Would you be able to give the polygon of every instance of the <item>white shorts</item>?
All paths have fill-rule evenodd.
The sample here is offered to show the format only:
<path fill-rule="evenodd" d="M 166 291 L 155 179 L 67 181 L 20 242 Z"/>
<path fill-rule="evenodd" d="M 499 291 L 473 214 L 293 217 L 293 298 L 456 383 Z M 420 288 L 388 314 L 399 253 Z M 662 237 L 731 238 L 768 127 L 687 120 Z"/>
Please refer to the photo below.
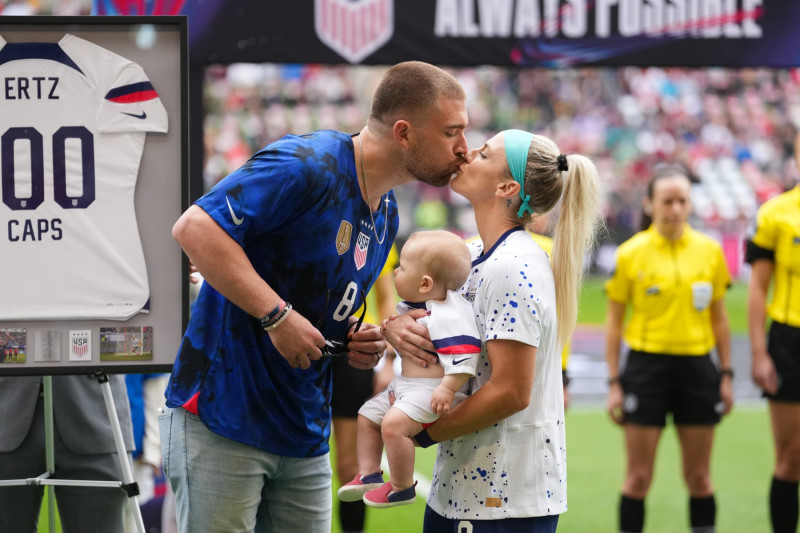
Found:
<path fill-rule="evenodd" d="M 371 398 L 360 409 L 358 413 L 380 426 L 384 416 L 390 407 L 397 408 L 413 420 L 423 424 L 432 423 L 440 417 L 431 411 L 431 399 L 433 390 L 441 383 L 442 378 L 406 378 L 399 376 L 393 379 L 386 389 Z M 453 407 L 465 399 L 467 394 L 456 392 Z M 394 403 L 390 405 L 389 396 L 390 391 L 394 391 L 395 399 Z"/>

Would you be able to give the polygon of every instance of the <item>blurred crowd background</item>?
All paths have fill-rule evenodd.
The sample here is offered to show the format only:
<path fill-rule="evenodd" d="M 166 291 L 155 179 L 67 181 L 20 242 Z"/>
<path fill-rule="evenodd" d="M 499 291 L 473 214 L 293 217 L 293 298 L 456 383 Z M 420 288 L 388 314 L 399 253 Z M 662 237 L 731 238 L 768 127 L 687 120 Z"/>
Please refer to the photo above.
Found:
<path fill-rule="evenodd" d="M 742 267 L 741 243 L 760 203 L 792 186 L 799 176 L 793 157 L 793 143 L 800 121 L 800 70 L 646 68 L 514 69 L 485 66 L 449 69 L 467 89 L 470 125 L 467 136 L 470 147 L 477 147 L 497 132 L 507 128 L 519 128 L 553 137 L 563 152 L 588 154 L 598 166 L 607 189 L 606 209 L 608 230 L 591 266 L 600 270 L 610 268 L 612 249 L 639 229 L 641 199 L 653 168 L 661 162 L 686 165 L 696 181 L 692 194 L 694 213 L 693 225 L 717 238 L 723 245 L 733 275 L 741 277 L 747 274 Z M 368 117 L 371 92 L 386 67 L 255 64 L 214 65 L 206 70 L 205 101 L 205 183 L 208 188 L 243 163 L 255 151 L 286 134 L 327 128 L 358 132 Z M 468 204 L 449 190 L 415 184 L 396 190 L 401 204 L 400 240 L 417 229 L 445 227 L 469 237 L 476 232 Z"/>
<path fill-rule="evenodd" d="M 654 68 L 512 68 L 483 66 L 449 69 L 465 86 L 470 123 L 467 138 L 473 148 L 505 128 L 519 128 L 553 137 L 563 152 L 588 154 L 599 167 L 606 189 L 606 210 L 608 229 L 590 264 L 594 270 L 610 270 L 615 246 L 639 230 L 641 197 L 653 169 L 660 162 L 686 165 L 696 182 L 693 188 L 694 226 L 721 241 L 733 276 L 746 279 L 748 273 L 742 262 L 742 240 L 752 224 L 757 207 L 767 199 L 793 186 L 800 175 L 793 158 L 793 140 L 800 126 L 800 69 Z M 365 123 L 374 87 L 386 67 L 300 64 L 236 64 L 208 66 L 205 73 L 204 106 L 205 188 L 209 188 L 262 147 L 288 133 L 299 133 L 328 128 L 357 133 Z M 470 206 L 449 190 L 414 184 L 396 190 L 401 208 L 400 243 L 416 229 L 447 228 L 468 237 L 476 233 Z M 89 15 L 91 0 L 0 0 L 0 15 Z"/>

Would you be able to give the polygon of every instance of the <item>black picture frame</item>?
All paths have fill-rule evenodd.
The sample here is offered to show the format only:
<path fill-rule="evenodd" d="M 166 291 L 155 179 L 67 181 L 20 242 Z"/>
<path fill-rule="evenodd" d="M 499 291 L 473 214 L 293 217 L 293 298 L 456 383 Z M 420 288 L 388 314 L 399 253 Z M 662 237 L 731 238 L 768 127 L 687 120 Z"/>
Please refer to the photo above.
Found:
<path fill-rule="evenodd" d="M 189 76 L 187 20 L 185 16 L 60 17 L 56 16 L 0 17 L 0 34 L 6 42 L 57 42 L 65 34 L 72 34 L 109 50 L 140 65 L 152 83 L 168 114 L 169 128 L 166 133 L 147 134 L 135 189 L 135 212 L 147 268 L 150 299 L 150 312 L 138 314 L 124 321 L 99 319 L 17 320 L 0 320 L 0 331 L 25 330 L 24 362 L 6 358 L 0 345 L 0 376 L 114 373 L 153 373 L 170 371 L 188 320 L 189 310 L 188 260 L 171 237 L 172 225 L 189 204 Z M 147 338 L 151 355 L 148 360 L 141 346 L 137 358 L 101 356 L 101 331 L 126 331 L 117 328 L 139 328 L 139 336 L 131 334 L 135 344 Z M 68 354 L 70 331 L 91 331 L 91 355 L 86 361 L 71 361 Z M 0 203 L 0 224 L 6 226 L 8 216 L 3 217 Z M 58 265 L 53 265 L 52 276 L 62 275 Z M 42 336 L 47 338 L 48 349 L 42 349 Z M 10 239 L 3 227 L 0 239 Z M 0 131 L 5 129 L 0 115 Z"/>

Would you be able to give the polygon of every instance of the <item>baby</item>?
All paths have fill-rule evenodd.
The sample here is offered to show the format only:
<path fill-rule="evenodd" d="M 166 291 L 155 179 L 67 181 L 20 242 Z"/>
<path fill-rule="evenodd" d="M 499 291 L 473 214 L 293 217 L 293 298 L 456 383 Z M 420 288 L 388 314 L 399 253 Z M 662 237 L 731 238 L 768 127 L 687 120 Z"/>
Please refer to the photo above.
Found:
<path fill-rule="evenodd" d="M 403 362 L 401 376 L 394 379 L 385 390 L 366 402 L 359 411 L 357 450 L 359 471 L 354 480 L 339 488 L 338 497 L 344 501 L 362 500 L 371 507 L 389 507 L 413 503 L 416 495 L 413 477 L 415 448 L 412 436 L 450 410 L 453 405 L 465 397 L 459 390 L 475 373 L 481 349 L 481 344 L 472 304 L 457 291 L 467 280 L 471 267 L 470 253 L 465 242 L 455 234 L 440 230 L 418 232 L 411 235 L 400 252 L 399 265 L 395 271 L 395 285 L 398 296 L 404 300 L 396 308 L 401 314 L 413 309 L 427 309 L 428 315 L 417 320 L 427 326 L 440 363 L 424 368 L 416 364 Z M 390 471 L 390 481 L 384 483 L 380 466 L 382 450 L 385 445 Z M 390 404 L 391 394 L 396 399 Z"/>

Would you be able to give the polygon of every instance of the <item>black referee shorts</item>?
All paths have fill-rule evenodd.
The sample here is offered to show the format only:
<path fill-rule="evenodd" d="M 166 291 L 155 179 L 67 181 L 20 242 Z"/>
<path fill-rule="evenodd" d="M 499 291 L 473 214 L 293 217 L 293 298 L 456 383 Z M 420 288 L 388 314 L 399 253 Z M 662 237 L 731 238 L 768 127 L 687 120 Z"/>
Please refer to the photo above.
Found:
<path fill-rule="evenodd" d="M 664 427 L 666 423 L 667 413 L 672 413 L 673 422 L 677 425 L 716 425 L 720 420 L 720 414 L 724 408 L 719 394 L 720 376 L 709 355 L 697 356 L 671 355 L 650 353 L 631 350 L 620 382 L 624 391 L 623 410 L 625 423 L 648 426 Z"/>
<path fill-rule="evenodd" d="M 775 366 L 778 377 L 778 393 L 774 396 L 764 392 L 763 396 L 772 400 L 790 402 L 800 402 L 800 329 L 784 324 L 773 321 L 770 327 L 768 341 L 768 352 Z"/>
<path fill-rule="evenodd" d="M 356 369 L 349 364 L 347 355 L 333 357 L 332 366 L 333 373 L 332 380 L 332 393 L 331 404 L 333 417 L 357 418 L 359 409 L 365 401 L 372 397 L 374 370 L 368 370 Z"/>

